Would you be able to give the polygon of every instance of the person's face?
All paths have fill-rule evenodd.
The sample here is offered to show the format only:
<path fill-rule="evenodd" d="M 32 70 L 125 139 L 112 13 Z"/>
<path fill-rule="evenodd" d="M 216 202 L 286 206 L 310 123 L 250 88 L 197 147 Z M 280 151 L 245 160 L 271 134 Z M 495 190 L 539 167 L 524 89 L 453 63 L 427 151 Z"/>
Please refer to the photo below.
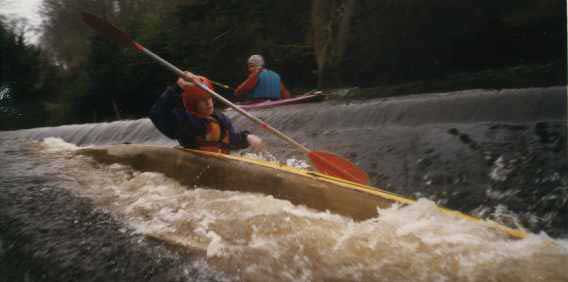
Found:
<path fill-rule="evenodd" d="M 202 100 L 197 103 L 197 112 L 202 115 L 210 115 L 213 113 L 214 109 L 213 99 L 211 98 L 207 98 L 209 99 Z"/>
<path fill-rule="evenodd" d="M 260 68 L 259 66 L 252 64 L 248 64 L 247 68 L 250 74 L 251 73 L 255 71 Z"/>

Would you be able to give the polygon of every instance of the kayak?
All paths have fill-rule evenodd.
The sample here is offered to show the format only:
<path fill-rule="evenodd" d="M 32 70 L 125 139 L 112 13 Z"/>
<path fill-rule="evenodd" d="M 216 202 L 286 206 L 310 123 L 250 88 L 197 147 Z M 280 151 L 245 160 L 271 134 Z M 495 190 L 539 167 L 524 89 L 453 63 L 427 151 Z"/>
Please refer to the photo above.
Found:
<path fill-rule="evenodd" d="M 253 110 L 260 109 L 269 108 L 287 105 L 294 104 L 322 101 L 325 96 L 320 90 L 315 92 L 310 92 L 306 94 L 299 96 L 291 98 L 279 100 L 269 100 L 257 101 L 246 103 L 237 103 L 238 106 L 245 110 Z"/>
<path fill-rule="evenodd" d="M 358 220 L 365 220 L 378 216 L 377 207 L 384 209 L 396 204 L 403 205 L 413 204 L 414 200 L 374 187 L 364 185 L 333 177 L 309 170 L 299 169 L 276 163 L 230 155 L 181 148 L 152 145 L 123 144 L 81 149 L 78 154 L 90 156 L 99 162 L 110 164 L 117 163 L 125 164 L 141 171 L 160 172 L 188 187 L 205 187 L 219 190 L 261 193 L 289 201 L 297 205 L 303 205 L 316 210 L 332 212 Z M 514 239 L 527 237 L 526 232 L 457 212 L 439 207 L 442 212 L 458 219 L 471 221 L 488 226 Z"/>

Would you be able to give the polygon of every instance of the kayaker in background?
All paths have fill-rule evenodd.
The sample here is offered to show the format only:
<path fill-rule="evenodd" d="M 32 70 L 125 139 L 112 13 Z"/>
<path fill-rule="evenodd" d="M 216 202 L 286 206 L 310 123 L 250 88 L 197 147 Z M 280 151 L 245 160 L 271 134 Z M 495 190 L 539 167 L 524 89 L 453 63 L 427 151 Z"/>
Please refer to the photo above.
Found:
<path fill-rule="evenodd" d="M 155 126 L 165 135 L 172 139 L 176 139 L 183 147 L 214 152 L 230 153 L 230 150 L 243 149 L 250 146 L 257 150 L 262 150 L 263 144 L 261 139 L 247 131 L 235 132 L 231 121 L 221 112 L 215 111 L 212 97 L 205 91 L 199 88 L 195 84 L 179 78 L 176 84 L 167 88 L 161 95 L 152 107 L 150 113 L 150 118 Z M 197 79 L 211 89 L 213 89 L 211 82 L 205 77 L 186 72 L 189 78 Z"/>
<path fill-rule="evenodd" d="M 275 72 L 264 67 L 265 64 L 264 59 L 261 55 L 255 54 L 250 57 L 247 62 L 249 74 L 248 78 L 235 89 L 235 96 L 242 96 L 247 95 L 249 100 L 277 100 L 290 98 L 289 92 L 284 85 L 279 75 Z"/>

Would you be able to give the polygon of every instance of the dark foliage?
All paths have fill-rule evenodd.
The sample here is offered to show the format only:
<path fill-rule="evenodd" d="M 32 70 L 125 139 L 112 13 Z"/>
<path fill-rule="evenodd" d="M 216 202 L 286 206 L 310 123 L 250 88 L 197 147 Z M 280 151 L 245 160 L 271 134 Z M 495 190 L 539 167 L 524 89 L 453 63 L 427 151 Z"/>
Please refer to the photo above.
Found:
<path fill-rule="evenodd" d="M 0 21 L 0 129 L 14 129 L 24 127 L 45 125 L 47 120 L 45 108 L 57 90 L 57 68 L 43 57 L 42 51 L 37 47 L 26 43 L 24 39 L 24 33 L 18 33 L 9 28 L 7 23 Z"/>
<path fill-rule="evenodd" d="M 179 67 L 235 87 L 246 76 L 245 61 L 250 54 L 261 53 L 266 57 L 269 67 L 279 71 L 290 89 L 312 89 L 318 85 L 333 85 L 343 87 L 388 87 L 392 85 L 412 85 L 412 92 L 426 92 L 481 87 L 522 87 L 566 84 L 566 3 L 559 0 L 527 1 L 472 1 L 431 0 L 419 2 L 407 0 L 387 1 L 356 0 L 353 15 L 349 20 L 347 41 L 340 57 L 334 59 L 333 71 L 340 74 L 328 83 L 318 83 L 318 67 L 315 46 L 322 46 L 321 36 L 314 37 L 312 1 L 171 0 L 166 2 L 143 0 L 111 1 L 44 0 L 42 9 L 45 19 L 42 47 L 50 56 L 52 64 L 46 63 L 39 48 L 24 44 L 21 37 L 2 27 L 0 37 L 2 56 L 1 82 L 12 86 L 15 100 L 36 103 L 39 119 L 52 123 L 89 122 L 146 116 L 150 106 L 166 85 L 173 83 L 176 77 L 136 51 L 122 49 L 95 35 L 80 19 L 79 12 L 88 11 L 114 23 L 148 48 Z M 329 15 L 330 27 L 337 26 L 341 12 L 341 1 L 334 0 L 333 10 L 320 15 Z M 31 122 L 29 125 L 1 124 L 2 128 L 9 128 L 39 125 Z M 32 111 L 17 109 L 28 117 Z"/>

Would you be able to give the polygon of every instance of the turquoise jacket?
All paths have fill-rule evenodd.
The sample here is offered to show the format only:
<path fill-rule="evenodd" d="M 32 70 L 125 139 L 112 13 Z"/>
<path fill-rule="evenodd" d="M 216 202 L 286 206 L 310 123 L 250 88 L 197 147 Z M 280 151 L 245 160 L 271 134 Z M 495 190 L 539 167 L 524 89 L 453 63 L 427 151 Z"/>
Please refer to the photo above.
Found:
<path fill-rule="evenodd" d="M 261 99 L 263 98 L 268 99 L 275 100 L 280 98 L 280 91 L 281 79 L 279 75 L 275 72 L 267 69 L 264 69 L 259 73 L 256 87 L 252 91 L 250 97 L 253 99 Z"/>

